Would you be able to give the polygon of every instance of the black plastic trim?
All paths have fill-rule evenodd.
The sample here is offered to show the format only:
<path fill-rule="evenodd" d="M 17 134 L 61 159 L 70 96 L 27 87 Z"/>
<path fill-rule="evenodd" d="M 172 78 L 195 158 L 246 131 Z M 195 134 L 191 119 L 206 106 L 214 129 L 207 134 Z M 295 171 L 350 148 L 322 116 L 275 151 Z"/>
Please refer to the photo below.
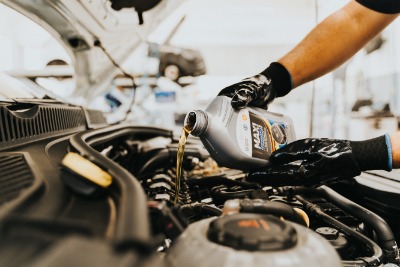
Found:
<path fill-rule="evenodd" d="M 19 112 L 13 109 L 14 105 L 0 105 L 0 150 L 8 149 L 12 147 L 23 145 L 47 138 L 59 136 L 76 132 L 86 130 L 86 124 L 85 115 L 80 107 L 76 107 L 61 105 L 30 105 L 30 107 L 24 108 Z"/>

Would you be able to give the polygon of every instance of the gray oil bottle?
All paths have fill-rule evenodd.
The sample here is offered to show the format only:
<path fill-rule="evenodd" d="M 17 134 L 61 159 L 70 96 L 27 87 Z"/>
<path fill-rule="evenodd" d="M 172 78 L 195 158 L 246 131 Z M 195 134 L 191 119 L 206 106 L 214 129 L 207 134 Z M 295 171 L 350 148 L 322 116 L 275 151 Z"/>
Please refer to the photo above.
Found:
<path fill-rule="evenodd" d="M 204 111 L 200 110 L 196 110 L 188 113 L 184 121 L 185 129 L 188 129 L 192 135 L 198 136 L 212 157 L 222 166 L 244 170 L 249 170 L 269 165 L 269 157 L 272 152 L 295 140 L 295 135 L 292 121 L 289 117 L 267 111 L 259 108 L 249 107 L 235 111 L 231 106 L 229 97 L 223 96 L 218 96 L 210 103 Z"/>

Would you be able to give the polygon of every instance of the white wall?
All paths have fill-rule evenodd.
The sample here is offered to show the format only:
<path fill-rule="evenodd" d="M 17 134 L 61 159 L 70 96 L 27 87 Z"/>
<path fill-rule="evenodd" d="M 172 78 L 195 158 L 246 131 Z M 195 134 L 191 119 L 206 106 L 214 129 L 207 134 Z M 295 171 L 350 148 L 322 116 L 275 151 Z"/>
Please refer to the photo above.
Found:
<path fill-rule="evenodd" d="M 68 62 L 70 61 L 69 57 L 63 48 L 50 34 L 35 23 L 24 16 L 2 4 L 0 4 L 0 70 L 25 69 L 41 69 L 51 60 L 57 58 L 63 59 Z"/>

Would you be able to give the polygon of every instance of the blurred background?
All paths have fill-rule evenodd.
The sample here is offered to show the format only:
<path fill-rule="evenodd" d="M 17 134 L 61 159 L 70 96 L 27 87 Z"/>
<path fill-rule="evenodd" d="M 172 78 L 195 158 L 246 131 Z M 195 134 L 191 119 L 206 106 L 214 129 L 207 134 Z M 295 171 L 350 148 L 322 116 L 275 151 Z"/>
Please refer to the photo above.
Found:
<path fill-rule="evenodd" d="M 273 61 L 277 60 L 292 48 L 321 20 L 344 5 L 348 1 L 312 0 L 186 0 L 152 32 L 141 39 L 140 44 L 121 65 L 130 74 L 134 76 L 138 87 L 134 93 L 129 79 L 117 75 L 104 94 L 88 99 L 75 93 L 75 77 L 70 56 L 56 38 L 39 25 L 0 3 L 0 71 L 21 79 L 29 78 L 61 99 L 73 104 L 81 104 L 104 111 L 110 123 L 120 121 L 128 113 L 126 120 L 135 124 L 165 127 L 180 131 L 184 115 L 192 109 L 203 109 L 217 94 L 224 87 L 263 70 Z M 344 138 L 358 140 L 374 137 L 386 132 L 392 132 L 398 129 L 400 110 L 400 24 L 396 21 L 345 64 L 333 72 L 294 90 L 283 99 L 277 99 L 268 110 L 290 116 L 294 121 L 297 138 L 316 137 Z M 130 100 L 134 96 L 134 106 Z"/>

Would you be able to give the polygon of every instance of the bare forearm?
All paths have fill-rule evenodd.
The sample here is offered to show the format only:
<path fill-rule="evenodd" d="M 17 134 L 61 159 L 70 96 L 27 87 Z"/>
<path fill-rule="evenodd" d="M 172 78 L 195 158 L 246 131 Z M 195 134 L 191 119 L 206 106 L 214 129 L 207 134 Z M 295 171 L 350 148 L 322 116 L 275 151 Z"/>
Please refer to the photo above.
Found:
<path fill-rule="evenodd" d="M 319 77 L 334 69 L 346 61 L 398 16 L 378 13 L 362 6 L 356 2 L 352 1 L 341 9 L 330 16 L 322 22 L 315 28 L 290 52 L 278 61 L 288 69 L 292 77 L 294 87 L 295 87 Z"/>
<path fill-rule="evenodd" d="M 392 162 L 393 168 L 400 168 L 400 132 L 398 132 L 390 135 L 390 139 L 392 150 Z"/>

